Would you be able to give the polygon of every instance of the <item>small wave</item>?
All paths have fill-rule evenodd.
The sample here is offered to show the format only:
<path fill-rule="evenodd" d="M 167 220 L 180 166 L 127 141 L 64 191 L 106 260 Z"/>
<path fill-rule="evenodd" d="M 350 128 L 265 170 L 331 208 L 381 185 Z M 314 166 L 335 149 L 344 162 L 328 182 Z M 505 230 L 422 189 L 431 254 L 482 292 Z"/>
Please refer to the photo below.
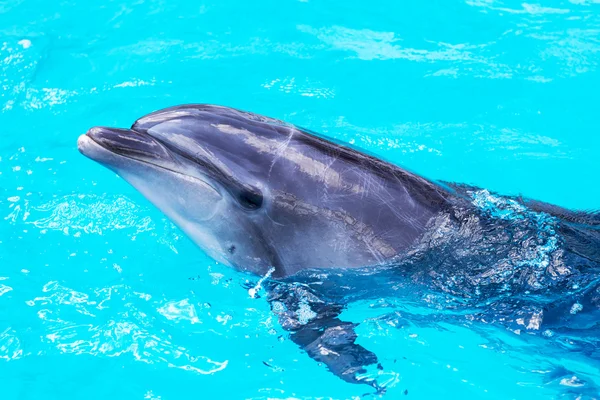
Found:
<path fill-rule="evenodd" d="M 27 222 L 40 229 L 47 229 L 65 231 L 72 231 L 93 234 L 102 234 L 107 231 L 131 229 L 137 234 L 155 229 L 155 225 L 149 216 L 140 215 L 139 206 L 124 197 L 101 195 L 68 195 L 37 206 L 29 207 L 31 219 Z"/>
<path fill-rule="evenodd" d="M 38 229 L 41 234 L 45 234 L 51 231 L 58 232 L 76 237 L 83 235 L 104 235 L 109 232 L 123 231 L 132 240 L 136 240 L 139 235 L 146 234 L 156 237 L 157 242 L 170 248 L 173 252 L 177 253 L 176 243 L 183 237 L 174 225 L 165 218 L 151 218 L 149 210 L 138 205 L 126 197 L 110 195 L 73 194 L 54 198 L 43 203 L 29 193 L 25 197 L 17 196 L 12 196 L 8 199 L 10 212 L 3 218 L 11 225 L 22 224 L 32 226 Z"/>
<path fill-rule="evenodd" d="M 23 352 L 19 338 L 16 336 L 16 332 L 12 328 L 8 328 L 1 332 L 0 333 L 0 358 L 9 361 L 16 360 L 22 358 Z"/>
<path fill-rule="evenodd" d="M 179 301 L 152 301 L 150 296 L 136 292 L 126 285 L 118 285 L 91 290 L 87 293 L 69 288 L 55 281 L 50 281 L 42 287 L 42 296 L 26 301 L 27 306 L 37 309 L 38 318 L 47 326 L 47 332 L 41 339 L 43 343 L 64 354 L 89 355 L 104 357 L 118 357 L 128 355 L 137 361 L 149 364 L 163 364 L 171 368 L 176 368 L 204 375 L 219 372 L 227 367 L 228 361 L 216 361 L 204 355 L 194 355 L 190 349 L 172 342 L 169 336 L 163 330 L 160 334 L 154 327 L 157 315 L 163 316 L 169 320 L 200 322 L 194 306 L 186 299 Z M 5 347 L 11 349 L 12 354 L 20 354 L 15 348 L 15 340 L 11 335 L 0 348 L 0 355 Z M 147 303 L 155 311 L 150 315 L 142 310 Z M 0 343 L 2 343 L 4 333 L 0 334 Z M 136 307 L 133 302 L 139 303 Z"/>

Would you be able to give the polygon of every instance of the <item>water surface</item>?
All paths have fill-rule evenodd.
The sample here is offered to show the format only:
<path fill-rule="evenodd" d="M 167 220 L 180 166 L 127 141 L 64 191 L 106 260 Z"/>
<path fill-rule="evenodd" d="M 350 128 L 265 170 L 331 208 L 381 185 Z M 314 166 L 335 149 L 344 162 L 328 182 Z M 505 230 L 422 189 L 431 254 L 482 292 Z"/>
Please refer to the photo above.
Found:
<path fill-rule="evenodd" d="M 571 208 L 599 209 L 598 154 L 600 147 L 597 90 L 600 86 L 600 5 L 597 0 L 523 2 L 486 0 L 406 2 L 313 1 L 213 2 L 0 0 L 0 331 L 0 397 L 7 399 L 72 398 L 325 398 L 346 399 L 362 395 L 369 388 L 346 384 L 309 359 L 286 337 L 263 297 L 253 300 L 244 287 L 258 278 L 236 273 L 210 260 L 127 183 L 77 153 L 76 138 L 93 125 L 128 126 L 138 117 L 162 107 L 193 102 L 223 104 L 275 117 L 347 141 L 430 178 L 468 183 L 504 194 L 519 194 Z M 576 352 L 555 352 L 524 330 L 520 334 L 488 324 L 450 323 L 432 317 L 416 298 L 355 302 L 344 316 L 358 323 L 359 342 L 379 356 L 389 375 L 387 398 L 427 398 L 544 399 L 590 392 L 600 381 L 598 366 Z"/>

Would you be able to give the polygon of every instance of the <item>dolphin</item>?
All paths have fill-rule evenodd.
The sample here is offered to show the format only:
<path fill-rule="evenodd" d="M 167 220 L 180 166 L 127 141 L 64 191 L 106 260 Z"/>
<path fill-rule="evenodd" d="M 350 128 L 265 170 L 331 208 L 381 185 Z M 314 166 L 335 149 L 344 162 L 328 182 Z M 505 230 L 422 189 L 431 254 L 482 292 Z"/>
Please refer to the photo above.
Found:
<path fill-rule="evenodd" d="M 404 264 L 406 270 L 417 264 L 429 269 L 412 277 L 425 277 L 431 285 L 443 285 L 459 264 L 468 276 L 451 281 L 456 293 L 488 285 L 490 298 L 496 298 L 506 285 L 505 278 L 518 269 L 520 282 L 526 282 L 532 290 L 575 274 L 575 264 L 587 268 L 600 266 L 600 217 L 596 214 L 577 213 L 543 203 L 520 199 L 507 201 L 504 205 L 514 212 L 522 203 L 539 213 L 555 216 L 565 223 L 559 226 L 564 237 L 559 243 L 553 239 L 554 225 L 543 232 L 548 238 L 544 248 L 533 242 L 507 242 L 506 237 L 529 237 L 537 235 L 542 219 L 536 214 L 531 224 L 510 225 L 506 218 L 476 211 L 469 187 L 432 181 L 352 147 L 282 121 L 227 107 L 203 104 L 190 104 L 163 109 L 140 118 L 129 129 L 94 127 L 77 139 L 80 152 L 115 172 L 140 192 L 186 233 L 199 247 L 216 260 L 239 270 L 261 276 L 272 276 L 274 281 L 265 285 L 272 308 L 294 342 L 345 381 L 377 386 L 376 380 L 364 378 L 365 366 L 379 363 L 375 354 L 356 343 L 355 324 L 338 319 L 345 302 L 320 282 L 318 291 L 308 284 L 281 285 L 276 280 L 292 282 L 305 271 L 332 269 L 369 271 L 376 267 Z M 517 264 L 513 260 L 520 255 L 515 249 L 527 247 L 528 254 L 554 251 L 548 260 L 539 257 L 550 278 L 533 267 L 534 259 Z M 309 304 L 309 318 L 296 311 Z M 564 244 L 565 251 L 559 254 L 551 245 Z M 556 258 L 568 253 L 573 256 L 569 262 Z M 594 229 L 580 230 L 585 223 Z M 482 265 L 490 265 L 490 270 L 482 271 Z M 510 229 L 521 231 L 506 235 Z M 339 291 L 344 284 L 334 285 Z"/>
<path fill-rule="evenodd" d="M 422 235 L 430 218 L 448 205 L 450 194 L 447 189 L 401 168 L 280 121 L 229 108 L 209 105 L 190 105 L 170 108 L 152 113 L 136 121 L 130 129 L 95 127 L 79 138 L 78 147 L 83 154 L 113 170 L 131 184 L 173 221 L 200 247 L 214 258 L 238 269 L 262 275 L 274 267 L 273 277 L 286 277 L 308 268 L 352 268 L 385 263 L 399 256 Z"/>

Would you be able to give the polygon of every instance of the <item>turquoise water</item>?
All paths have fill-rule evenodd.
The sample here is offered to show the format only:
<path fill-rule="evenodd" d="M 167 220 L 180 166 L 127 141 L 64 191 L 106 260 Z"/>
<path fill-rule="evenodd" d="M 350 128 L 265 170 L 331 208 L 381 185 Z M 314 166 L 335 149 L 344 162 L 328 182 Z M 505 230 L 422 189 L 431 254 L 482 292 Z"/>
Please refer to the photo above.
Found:
<path fill-rule="evenodd" d="M 302 1 L 220 2 L 0 0 L 0 359 L 0 399 L 79 398 L 152 399 L 213 398 L 358 398 L 370 388 L 345 383 L 302 353 L 279 326 L 264 298 L 251 299 L 245 286 L 258 280 L 212 262 L 141 196 L 118 177 L 77 153 L 76 138 L 93 125 L 128 126 L 137 118 L 159 108 L 189 102 L 218 103 L 274 117 L 341 139 L 431 178 L 472 184 L 505 194 L 520 194 L 569 208 L 598 209 L 600 129 L 597 94 L 600 87 L 600 3 L 596 0 L 545 1 L 538 3 L 486 0 L 411 2 Z M 569 391 L 600 386 L 599 366 L 576 354 L 556 351 L 543 341 L 490 325 L 452 324 L 430 316 L 432 310 L 398 299 L 352 303 L 344 317 L 360 324 L 358 341 L 386 363 L 387 398 L 506 399 L 576 398 Z M 381 316 L 403 315 L 402 324 Z M 568 375 L 553 374 L 562 368 Z"/>

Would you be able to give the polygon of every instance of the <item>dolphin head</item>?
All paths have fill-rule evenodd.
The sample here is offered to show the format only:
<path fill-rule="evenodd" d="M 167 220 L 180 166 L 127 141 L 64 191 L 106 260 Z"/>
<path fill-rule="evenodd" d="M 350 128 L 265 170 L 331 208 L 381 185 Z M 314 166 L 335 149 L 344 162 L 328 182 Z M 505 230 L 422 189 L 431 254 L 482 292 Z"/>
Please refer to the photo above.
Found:
<path fill-rule="evenodd" d="M 264 236 L 260 225 L 266 217 L 265 210 L 269 203 L 265 195 L 269 189 L 265 184 L 263 173 L 268 162 L 259 150 L 248 152 L 252 147 L 247 145 L 241 129 L 231 120 L 244 115 L 240 112 L 216 106 L 191 106 L 169 109 L 154 113 L 140 119 L 129 129 L 94 127 L 78 138 L 78 148 L 81 153 L 114 171 L 132 185 L 182 229 L 191 239 L 216 260 L 240 269 L 262 274 L 278 264 L 278 256 L 271 243 Z"/>
<path fill-rule="evenodd" d="M 239 269 L 262 274 L 275 267 L 274 276 L 290 275 L 301 269 L 331 267 L 356 267 L 381 263 L 394 257 L 418 237 L 437 206 L 429 199 L 439 199 L 439 189 L 428 182 L 396 167 L 283 122 L 243 111 L 213 105 L 185 105 L 157 111 L 137 120 L 130 129 L 93 128 L 79 138 L 78 147 L 83 154 L 116 172 L 137 189 L 173 221 L 197 244 L 214 258 Z"/>

